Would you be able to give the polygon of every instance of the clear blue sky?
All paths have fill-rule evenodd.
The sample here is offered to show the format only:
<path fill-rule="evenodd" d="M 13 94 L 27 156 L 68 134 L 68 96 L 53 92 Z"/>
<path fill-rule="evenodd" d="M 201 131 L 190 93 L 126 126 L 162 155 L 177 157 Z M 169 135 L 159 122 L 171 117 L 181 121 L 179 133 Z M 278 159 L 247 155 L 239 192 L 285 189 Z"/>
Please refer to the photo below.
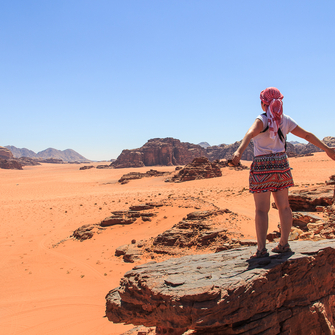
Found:
<path fill-rule="evenodd" d="M 198 143 L 206 140 L 210 145 L 227 144 L 240 140 L 261 110 L 259 96 L 260 91 L 269 86 L 279 87 L 284 96 L 284 112 L 297 121 L 300 126 L 315 133 L 318 137 L 335 136 L 334 94 L 335 88 L 335 1 L 255 0 L 77 0 L 0 0 L 0 103 L 1 119 L 0 146 L 12 145 L 37 152 L 50 147 L 62 150 L 71 148 L 91 160 L 107 160 L 118 157 L 122 150 L 141 147 L 148 139 L 158 137 L 173 137 L 185 142 Z M 298 139 L 291 135 L 288 140 Z"/>

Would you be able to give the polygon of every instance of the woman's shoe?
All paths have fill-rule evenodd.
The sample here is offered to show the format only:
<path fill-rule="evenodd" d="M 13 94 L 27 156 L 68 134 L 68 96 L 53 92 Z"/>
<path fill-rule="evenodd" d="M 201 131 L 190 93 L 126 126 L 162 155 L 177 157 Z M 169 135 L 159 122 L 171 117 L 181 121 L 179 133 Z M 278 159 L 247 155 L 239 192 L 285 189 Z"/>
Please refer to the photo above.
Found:
<path fill-rule="evenodd" d="M 289 244 L 287 242 L 287 244 L 283 246 L 280 244 L 278 244 L 275 248 L 274 247 L 271 251 L 275 253 L 283 253 L 290 252 L 292 251 Z"/>
<path fill-rule="evenodd" d="M 250 257 L 250 259 L 254 259 L 259 258 L 269 257 L 269 253 L 268 253 L 266 248 L 261 249 L 263 250 L 259 250 L 257 249 L 256 253 Z"/>

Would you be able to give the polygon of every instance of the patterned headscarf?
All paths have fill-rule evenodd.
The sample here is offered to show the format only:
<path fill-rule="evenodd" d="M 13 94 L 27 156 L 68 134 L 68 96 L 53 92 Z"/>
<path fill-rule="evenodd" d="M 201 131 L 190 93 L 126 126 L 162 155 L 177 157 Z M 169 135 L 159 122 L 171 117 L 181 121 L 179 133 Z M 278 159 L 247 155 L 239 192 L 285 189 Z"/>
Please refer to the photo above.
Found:
<path fill-rule="evenodd" d="M 283 104 L 282 100 L 284 97 L 277 88 L 273 87 L 268 87 L 260 93 L 260 98 L 264 104 L 268 106 L 267 109 L 267 113 L 268 123 L 270 134 L 270 138 L 274 139 L 277 135 L 280 122 L 282 118 L 283 110 Z"/>

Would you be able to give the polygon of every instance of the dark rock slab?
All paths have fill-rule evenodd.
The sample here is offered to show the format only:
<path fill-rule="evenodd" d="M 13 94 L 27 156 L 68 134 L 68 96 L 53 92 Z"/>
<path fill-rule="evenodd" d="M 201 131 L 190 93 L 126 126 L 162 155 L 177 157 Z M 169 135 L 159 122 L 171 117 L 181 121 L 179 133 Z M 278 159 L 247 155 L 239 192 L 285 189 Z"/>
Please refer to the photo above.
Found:
<path fill-rule="evenodd" d="M 301 190 L 294 190 L 290 191 L 289 196 L 289 200 L 290 206 L 293 211 L 311 211 L 309 212 L 317 211 L 316 208 L 318 206 L 328 206 L 333 203 L 334 191 L 333 186 L 330 185 L 326 186 L 317 186 L 319 187 L 314 186 Z"/>
<path fill-rule="evenodd" d="M 109 226 L 120 224 L 131 224 L 135 222 L 136 220 L 137 219 L 133 217 L 127 218 L 129 217 L 109 216 L 111 217 L 107 217 L 100 222 L 100 226 L 104 227 Z"/>
<path fill-rule="evenodd" d="M 92 165 L 86 165 L 81 167 L 80 166 L 79 170 L 86 170 L 94 168 L 94 166 Z"/>
<path fill-rule="evenodd" d="M 118 287 L 108 293 L 106 297 L 106 315 L 111 322 L 122 322 L 151 327 L 156 326 L 156 334 L 173 334 L 177 335 L 185 333 L 204 334 L 313 334 L 334 334 L 335 330 L 333 322 L 335 302 L 334 278 L 335 266 L 335 240 L 324 240 L 320 241 L 297 241 L 290 243 L 294 253 L 277 255 L 270 252 L 270 257 L 253 260 L 248 259 L 256 248 L 245 247 L 212 254 L 187 256 L 158 263 L 153 262 L 138 266 L 124 275 Z M 269 243 L 268 248 L 275 246 Z"/>
<path fill-rule="evenodd" d="M 157 177 L 166 175 L 170 174 L 170 172 L 166 172 L 150 169 L 150 170 L 144 173 L 138 172 L 131 172 L 123 175 L 118 181 L 119 182 L 122 184 L 126 184 L 127 183 L 131 180 L 140 179 L 148 177 Z"/>

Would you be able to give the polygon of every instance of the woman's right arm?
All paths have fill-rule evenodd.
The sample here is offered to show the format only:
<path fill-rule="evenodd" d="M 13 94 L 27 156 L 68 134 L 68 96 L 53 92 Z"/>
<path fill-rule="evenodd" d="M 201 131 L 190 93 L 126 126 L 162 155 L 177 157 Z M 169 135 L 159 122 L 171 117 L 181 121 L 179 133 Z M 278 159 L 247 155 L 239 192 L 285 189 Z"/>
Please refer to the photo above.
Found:
<path fill-rule="evenodd" d="M 290 132 L 294 135 L 304 139 L 327 153 L 327 154 L 331 159 L 335 160 L 335 149 L 327 146 L 327 145 L 318 139 L 313 133 L 309 132 L 308 132 L 299 126 L 297 126 Z"/>
<path fill-rule="evenodd" d="M 263 123 L 260 119 L 256 119 L 252 126 L 249 129 L 245 135 L 239 147 L 235 152 L 233 155 L 232 159 L 232 163 L 236 166 L 239 162 L 243 153 L 249 144 L 252 138 L 258 135 L 263 129 Z"/>

